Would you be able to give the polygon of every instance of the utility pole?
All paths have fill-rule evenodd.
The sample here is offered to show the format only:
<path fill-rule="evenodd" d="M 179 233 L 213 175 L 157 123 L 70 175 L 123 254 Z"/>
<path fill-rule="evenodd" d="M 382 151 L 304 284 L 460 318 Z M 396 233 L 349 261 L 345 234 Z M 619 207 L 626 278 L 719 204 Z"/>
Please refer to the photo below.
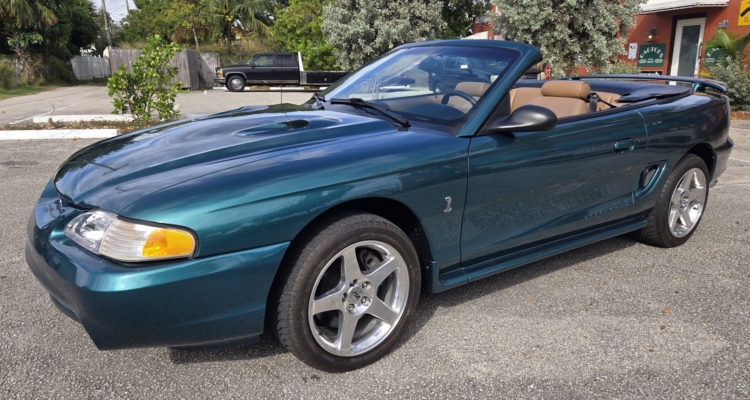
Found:
<path fill-rule="evenodd" d="M 126 13 L 129 14 L 130 9 L 129 8 L 129 0 L 125 0 L 126 9 Z"/>
<path fill-rule="evenodd" d="M 112 47 L 111 37 L 110 32 L 108 21 L 108 15 L 106 9 L 106 5 L 105 0 L 102 0 L 102 14 L 103 12 L 105 30 L 107 35 L 108 43 L 108 47 Z"/>

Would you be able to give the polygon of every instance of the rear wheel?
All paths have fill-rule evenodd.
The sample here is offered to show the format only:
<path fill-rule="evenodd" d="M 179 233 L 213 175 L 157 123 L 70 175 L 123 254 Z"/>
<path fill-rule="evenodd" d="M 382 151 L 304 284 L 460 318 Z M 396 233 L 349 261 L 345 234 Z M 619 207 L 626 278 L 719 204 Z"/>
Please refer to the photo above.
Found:
<path fill-rule="evenodd" d="M 402 336 L 416 308 L 421 285 L 418 258 L 411 242 L 399 228 L 383 218 L 369 214 L 357 214 L 330 221 L 308 236 L 307 240 L 288 258 L 286 267 L 291 270 L 284 283 L 277 310 L 277 323 L 278 335 L 280 342 L 297 357 L 313 367 L 332 372 L 340 372 L 361 368 L 383 357 Z"/>
<path fill-rule="evenodd" d="M 648 216 L 648 225 L 634 234 L 636 238 L 644 242 L 661 247 L 675 247 L 683 244 L 692 236 L 701 220 L 708 198 L 708 172 L 704 161 L 696 155 L 688 154 L 678 163 L 666 182 L 655 207 Z"/>
<path fill-rule="evenodd" d="M 231 75 L 227 80 L 226 85 L 227 89 L 233 92 L 242 92 L 245 87 L 245 81 L 243 77 L 236 75 Z"/>

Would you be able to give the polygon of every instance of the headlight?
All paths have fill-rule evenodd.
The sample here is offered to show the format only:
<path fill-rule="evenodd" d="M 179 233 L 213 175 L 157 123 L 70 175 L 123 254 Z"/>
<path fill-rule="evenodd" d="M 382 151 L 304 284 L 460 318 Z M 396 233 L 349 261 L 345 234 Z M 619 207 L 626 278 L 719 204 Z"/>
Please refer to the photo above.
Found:
<path fill-rule="evenodd" d="M 158 260 L 187 257 L 193 254 L 195 247 L 195 237 L 189 232 L 181 229 L 161 227 L 138 223 L 134 223 L 118 219 L 117 215 L 104 211 L 99 210 L 84 213 L 76 217 L 68 223 L 64 230 L 65 235 L 85 248 L 97 254 L 121 261 L 129 262 Z"/>
<path fill-rule="evenodd" d="M 221 78 L 223 77 L 223 69 L 218 69 L 217 72 L 216 71 L 218 77 Z"/>

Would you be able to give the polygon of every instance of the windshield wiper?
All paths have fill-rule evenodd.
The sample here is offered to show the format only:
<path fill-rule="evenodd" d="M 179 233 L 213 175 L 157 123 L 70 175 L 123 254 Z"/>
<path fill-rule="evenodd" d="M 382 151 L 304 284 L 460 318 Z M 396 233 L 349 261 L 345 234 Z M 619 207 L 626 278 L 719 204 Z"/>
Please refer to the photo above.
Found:
<path fill-rule="evenodd" d="M 402 127 L 406 128 L 410 127 L 409 121 L 405 118 L 393 112 L 386 106 L 378 105 L 378 104 L 366 101 L 360 98 L 351 98 L 347 99 L 341 98 L 332 98 L 330 101 L 331 104 L 345 104 L 354 106 L 358 107 L 374 109 L 381 112 L 384 115 L 399 123 Z"/>
<path fill-rule="evenodd" d="M 320 110 L 324 110 L 324 107 L 323 102 L 327 101 L 326 100 L 325 97 L 316 92 L 312 95 L 316 103 L 316 104 Z"/>

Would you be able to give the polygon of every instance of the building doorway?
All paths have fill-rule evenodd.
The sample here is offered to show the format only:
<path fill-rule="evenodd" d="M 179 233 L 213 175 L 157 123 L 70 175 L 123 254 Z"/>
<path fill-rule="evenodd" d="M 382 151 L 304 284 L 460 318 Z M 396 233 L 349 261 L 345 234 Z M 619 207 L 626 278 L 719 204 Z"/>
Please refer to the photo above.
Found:
<path fill-rule="evenodd" d="M 671 59 L 670 75 L 694 77 L 698 75 L 699 67 L 700 54 L 703 44 L 703 40 L 706 18 L 700 18 L 682 19 L 676 21 L 674 40 L 672 45 L 673 51 Z"/>

